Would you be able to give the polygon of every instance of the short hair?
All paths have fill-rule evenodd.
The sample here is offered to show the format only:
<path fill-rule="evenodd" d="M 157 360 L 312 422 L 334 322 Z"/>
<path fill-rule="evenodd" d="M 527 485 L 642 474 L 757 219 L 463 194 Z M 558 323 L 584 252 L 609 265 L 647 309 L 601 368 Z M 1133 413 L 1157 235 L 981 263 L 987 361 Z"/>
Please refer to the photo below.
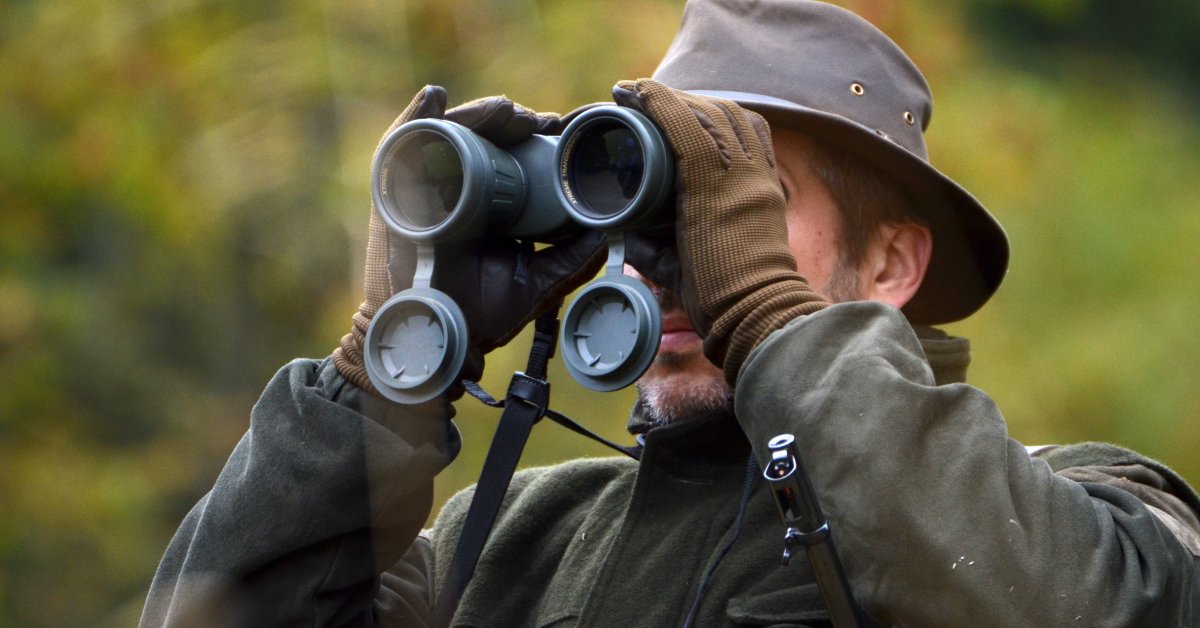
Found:
<path fill-rule="evenodd" d="M 839 251 L 839 266 L 853 270 L 862 263 L 872 239 L 881 226 L 914 223 L 928 227 L 928 221 L 914 211 L 912 204 L 891 175 L 876 165 L 844 149 L 811 136 L 810 148 L 804 156 L 815 175 L 825 184 L 838 207 L 841 221 L 838 237 Z"/>

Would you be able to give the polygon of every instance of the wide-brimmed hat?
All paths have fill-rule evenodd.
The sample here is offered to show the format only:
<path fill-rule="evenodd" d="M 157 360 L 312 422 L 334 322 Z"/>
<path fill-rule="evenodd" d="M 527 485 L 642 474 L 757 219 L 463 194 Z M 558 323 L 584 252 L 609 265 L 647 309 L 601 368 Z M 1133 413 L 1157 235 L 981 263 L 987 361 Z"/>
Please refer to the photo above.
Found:
<path fill-rule="evenodd" d="M 886 35 L 857 15 L 833 5 L 805 0 L 688 0 L 678 34 L 652 78 L 685 91 L 728 98 L 763 115 L 773 127 L 783 127 L 807 133 L 877 165 L 894 178 L 918 214 L 926 219 L 933 235 L 933 252 L 924 283 L 903 311 L 915 324 L 941 324 L 965 318 L 983 305 L 998 288 L 1006 272 L 1010 249 L 1002 227 L 972 195 L 930 165 L 923 134 L 931 118 L 932 100 L 928 84 L 913 62 Z"/>

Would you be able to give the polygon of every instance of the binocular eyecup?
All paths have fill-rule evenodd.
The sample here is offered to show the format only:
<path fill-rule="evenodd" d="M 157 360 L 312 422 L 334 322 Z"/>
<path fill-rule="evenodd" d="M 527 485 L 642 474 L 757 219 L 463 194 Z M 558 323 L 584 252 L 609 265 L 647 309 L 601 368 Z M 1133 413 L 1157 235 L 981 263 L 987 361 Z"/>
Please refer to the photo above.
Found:
<path fill-rule="evenodd" d="M 450 297 L 430 286 L 435 243 L 500 236 L 550 244 L 589 228 L 608 233 L 609 259 L 605 276 L 590 283 L 567 309 L 560 338 L 564 363 L 572 377 L 588 388 L 605 391 L 619 389 L 635 381 L 651 363 L 660 339 L 661 320 L 655 298 L 644 285 L 622 274 L 623 232 L 660 223 L 670 213 L 662 211 L 674 193 L 674 157 L 659 129 L 639 111 L 606 104 L 583 111 L 569 123 L 560 136 L 534 136 L 511 146 L 499 147 L 460 124 L 440 119 L 419 119 L 400 126 L 383 140 L 373 164 L 371 184 L 376 208 L 391 232 L 418 243 L 418 272 L 411 289 L 396 294 L 383 305 L 369 327 L 364 347 L 365 364 L 371 381 L 384 396 L 401 403 L 419 403 L 434 398 L 452 383 L 464 360 L 467 331 L 462 312 Z"/>

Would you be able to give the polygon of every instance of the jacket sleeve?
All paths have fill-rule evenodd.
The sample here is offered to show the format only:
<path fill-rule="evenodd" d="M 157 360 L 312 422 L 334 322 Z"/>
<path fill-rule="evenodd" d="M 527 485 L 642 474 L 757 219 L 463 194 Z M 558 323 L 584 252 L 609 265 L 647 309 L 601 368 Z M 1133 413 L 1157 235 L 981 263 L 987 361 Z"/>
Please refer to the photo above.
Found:
<path fill-rule="evenodd" d="M 1007 435 L 1004 420 L 989 396 L 965 384 L 936 386 L 917 339 L 899 310 L 875 303 L 847 303 L 792 322 L 756 349 L 741 370 L 735 401 L 738 417 L 762 462 L 767 440 L 784 432 L 795 434 L 808 472 L 830 523 L 857 599 L 878 619 L 905 626 L 1200 626 L 1200 561 L 1136 494 L 1112 482 L 1088 482 L 1059 475 Z"/>
<path fill-rule="evenodd" d="M 458 453 L 458 433 L 449 419 L 453 409 L 443 400 L 409 408 L 389 404 L 348 384 L 328 361 L 297 360 L 287 365 L 271 380 L 252 412 L 249 429 L 236 447 L 211 491 L 191 510 L 170 543 L 152 583 L 140 625 L 372 625 L 379 610 L 424 605 L 429 597 L 423 564 L 428 563 L 428 543 L 413 543 L 431 508 L 433 477 Z M 380 575 L 394 565 L 398 567 L 385 578 Z"/>

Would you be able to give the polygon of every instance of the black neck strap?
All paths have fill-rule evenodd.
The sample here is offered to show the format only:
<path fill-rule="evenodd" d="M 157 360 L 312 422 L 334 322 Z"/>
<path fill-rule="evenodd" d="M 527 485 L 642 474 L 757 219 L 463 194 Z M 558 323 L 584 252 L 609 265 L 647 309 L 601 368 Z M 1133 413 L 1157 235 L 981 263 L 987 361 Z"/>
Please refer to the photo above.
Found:
<path fill-rule="evenodd" d="M 558 321 L 556 311 L 549 311 L 536 319 L 534 336 L 526 371 L 514 373 L 504 401 L 498 401 L 475 382 L 463 381 L 467 392 L 489 406 L 502 407 L 503 411 L 463 525 L 449 570 L 437 596 L 435 613 L 440 625 L 448 625 L 473 574 L 533 426 L 544 416 L 573 431 L 593 439 L 635 459 L 640 458 L 640 447 L 620 446 L 591 432 L 566 416 L 548 409 L 550 387 L 546 379 L 546 369 L 557 342 Z"/>

